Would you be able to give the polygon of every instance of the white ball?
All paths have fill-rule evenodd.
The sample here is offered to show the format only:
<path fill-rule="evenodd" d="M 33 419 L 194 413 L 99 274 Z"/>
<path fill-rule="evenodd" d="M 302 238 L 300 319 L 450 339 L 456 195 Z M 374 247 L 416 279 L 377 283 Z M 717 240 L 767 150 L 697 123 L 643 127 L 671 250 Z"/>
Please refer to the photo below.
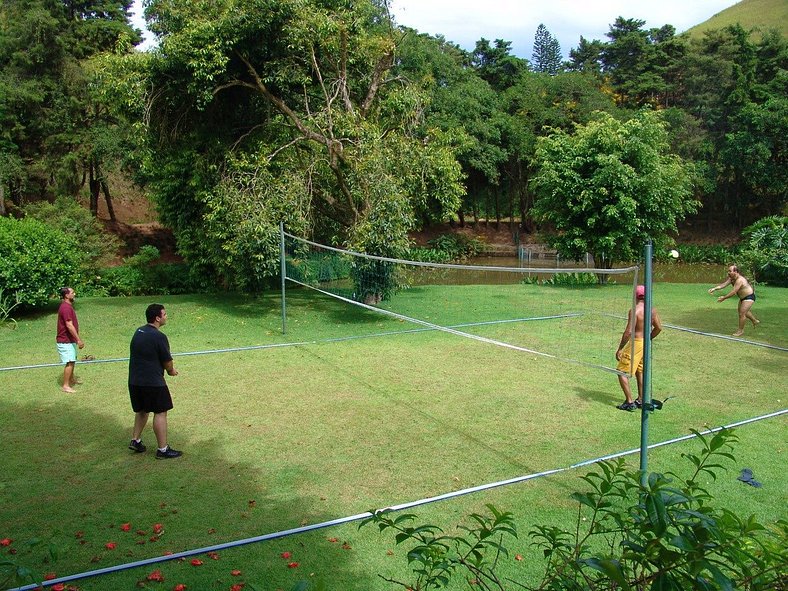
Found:
<path fill-rule="evenodd" d="M 669 252 L 669 253 L 671 257 L 675 259 L 679 258 L 679 252 L 676 250 L 674 249 Z"/>

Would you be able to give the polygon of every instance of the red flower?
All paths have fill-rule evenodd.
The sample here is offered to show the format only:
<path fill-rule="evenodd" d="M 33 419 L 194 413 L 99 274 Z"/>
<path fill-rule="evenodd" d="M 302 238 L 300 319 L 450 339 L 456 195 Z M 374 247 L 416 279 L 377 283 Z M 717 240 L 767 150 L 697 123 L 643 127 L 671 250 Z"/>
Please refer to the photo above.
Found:
<path fill-rule="evenodd" d="M 186 591 L 188 585 L 180 583 L 182 584 L 177 584 L 173 589 L 173 591 Z"/>
<path fill-rule="evenodd" d="M 284 559 L 288 559 L 292 556 L 291 552 L 287 551 L 283 552 L 282 552 L 280 556 Z"/>
<path fill-rule="evenodd" d="M 79 539 L 84 537 L 84 532 L 82 531 L 78 531 L 76 532 L 75 533 L 75 538 Z"/>
<path fill-rule="evenodd" d="M 158 535 L 159 534 L 164 530 L 162 529 L 164 529 L 162 524 L 161 524 L 158 523 L 153 525 L 153 532 Z"/>
<path fill-rule="evenodd" d="M 233 569 L 230 574 L 233 576 L 239 576 L 243 573 L 239 570 L 237 569 Z"/>
<path fill-rule="evenodd" d="M 338 538 L 334 537 L 330 538 L 328 538 L 328 541 L 332 543 L 337 543 L 339 541 Z"/>
<path fill-rule="evenodd" d="M 148 575 L 146 576 L 147 580 L 152 581 L 163 582 L 164 578 L 160 570 L 156 569 Z"/>
<path fill-rule="evenodd" d="M 200 560 L 195 558 L 191 560 L 191 565 L 197 567 L 195 566 L 200 566 L 204 563 Z"/>
<path fill-rule="evenodd" d="M 105 544 L 105 547 L 109 550 L 114 550 L 116 547 L 116 543 L 112 542 L 109 542 Z"/>
<path fill-rule="evenodd" d="M 129 523 L 125 523 L 121 525 L 120 528 L 123 531 L 130 531 L 131 527 L 131 524 Z"/>
<path fill-rule="evenodd" d="M 13 541 L 12 539 L 8 538 L 2 538 L 4 539 L 0 540 L 0 546 L 1 546 L 5 547 L 10 546 Z"/>
<path fill-rule="evenodd" d="M 213 560 L 219 560 L 220 558 L 219 554 L 216 552 L 211 552 L 207 553 L 207 556 Z"/>
<path fill-rule="evenodd" d="M 352 549 L 352 548 L 348 542 L 344 542 L 342 546 L 341 546 L 343 550 L 348 550 Z"/>
<path fill-rule="evenodd" d="M 244 583 L 235 583 L 237 584 L 233 584 L 230 588 L 230 591 L 241 591 L 245 587 Z"/>
<path fill-rule="evenodd" d="M 64 584 L 63 583 L 59 583 L 52 586 L 51 589 L 53 591 L 65 591 L 66 588 Z"/>
<path fill-rule="evenodd" d="M 51 580 L 56 578 L 56 574 L 54 573 L 46 573 L 44 576 L 44 580 Z"/>
<path fill-rule="evenodd" d="M 523 556 L 521 554 L 517 554 L 515 557 L 515 560 L 520 561 L 524 560 L 523 559 Z"/>
<path fill-rule="evenodd" d="M 293 568 L 297 568 L 299 565 L 299 563 L 297 562 L 291 562 L 287 564 L 287 567 L 292 569 Z"/>

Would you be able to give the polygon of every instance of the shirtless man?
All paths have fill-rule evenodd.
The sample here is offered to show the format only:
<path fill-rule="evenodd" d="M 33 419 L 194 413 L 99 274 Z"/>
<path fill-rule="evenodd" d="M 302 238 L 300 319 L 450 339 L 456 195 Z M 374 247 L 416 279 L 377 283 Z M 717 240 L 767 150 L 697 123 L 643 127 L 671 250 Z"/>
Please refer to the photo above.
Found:
<path fill-rule="evenodd" d="M 710 294 L 727 286 L 732 284 L 732 289 L 727 295 L 717 297 L 717 301 L 721 302 L 735 295 L 739 297 L 738 310 L 739 319 L 738 326 L 738 330 L 732 336 L 743 336 L 746 319 L 749 319 L 755 327 L 761 322 L 752 314 L 751 309 L 756 299 L 755 293 L 753 288 L 747 279 L 739 271 L 736 265 L 731 265 L 728 269 L 728 277 L 726 281 L 708 290 Z"/>
<path fill-rule="evenodd" d="M 638 396 L 637 400 L 633 402 L 628 375 L 618 374 L 619 383 L 625 396 L 625 402 L 616 407 L 621 410 L 633 411 L 642 405 L 643 385 L 644 318 L 645 310 L 645 289 L 644 285 L 637 285 L 636 290 L 636 307 L 628 312 L 628 320 L 615 355 L 618 361 L 617 370 L 629 374 L 632 368 L 636 368 L 635 374 L 637 382 Z M 651 326 L 650 339 L 654 339 L 662 330 L 659 315 L 656 309 L 652 307 L 651 314 Z M 632 355 L 632 347 L 629 343 L 632 332 L 632 325 L 633 317 L 635 322 L 634 333 L 634 359 Z"/>

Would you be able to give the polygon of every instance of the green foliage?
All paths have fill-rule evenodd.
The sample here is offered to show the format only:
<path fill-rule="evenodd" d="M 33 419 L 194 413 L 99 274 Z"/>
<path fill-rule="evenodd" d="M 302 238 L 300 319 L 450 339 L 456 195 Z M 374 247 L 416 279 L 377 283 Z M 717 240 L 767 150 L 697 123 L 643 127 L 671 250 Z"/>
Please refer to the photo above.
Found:
<path fill-rule="evenodd" d="M 23 209 L 26 217 L 38 220 L 62 232 L 80 244 L 87 260 L 96 264 L 102 264 L 113 258 L 120 246 L 120 242 L 115 235 L 105 231 L 101 223 L 85 208 L 72 198 L 60 197 L 52 203 L 38 202 L 27 204 Z"/>
<path fill-rule="evenodd" d="M 471 524 L 458 526 L 466 533 L 458 535 L 448 535 L 438 526 L 426 524 L 420 525 L 414 523 L 418 517 L 412 514 L 393 515 L 388 510 L 374 512 L 373 516 L 361 522 L 359 528 L 371 523 L 377 525 L 380 532 L 394 531 L 396 544 L 407 544 L 409 548 L 407 555 L 408 562 L 417 578 L 412 585 L 389 580 L 414 591 L 425 591 L 446 587 L 457 572 L 467 570 L 471 577 L 486 589 L 495 587 L 502 588 L 502 583 L 495 571 L 500 557 L 509 555 L 502 541 L 507 537 L 517 537 L 513 514 L 499 511 L 492 505 L 488 504 L 489 515 L 472 513 L 469 517 Z"/>
<path fill-rule="evenodd" d="M 8 297 L 11 293 L 21 306 L 39 306 L 45 304 L 56 291 L 64 285 L 73 285 L 79 277 L 84 257 L 80 246 L 75 240 L 56 229 L 34 219 L 16 219 L 0 217 L 0 288 Z"/>
<path fill-rule="evenodd" d="M 555 75 L 561 70 L 562 64 L 562 57 L 560 45 L 558 41 L 549 31 L 544 24 L 540 23 L 535 34 L 531 66 L 535 72 L 540 72 Z"/>
<path fill-rule="evenodd" d="M 4 289 L 0 288 L 0 326 L 7 324 L 13 328 L 16 328 L 16 321 L 10 315 L 14 308 L 18 307 L 20 303 L 18 292 L 14 294 L 13 300 L 10 295 L 4 293 Z"/>
<path fill-rule="evenodd" d="M 784 569 L 788 556 L 788 522 L 781 520 L 768 529 L 751 517 L 743 518 L 727 508 L 715 509 L 713 495 L 701 484 L 706 477 L 714 480 L 726 461 L 733 461 L 732 444 L 737 440 L 733 432 L 723 429 L 710 437 L 693 430 L 701 446 L 700 453 L 681 454 L 692 465 L 688 477 L 671 472 L 647 474 L 627 470 L 623 459 L 599 462 L 598 469 L 582 478 L 590 489 L 572 494 L 579 506 L 576 528 L 569 532 L 551 525 L 535 525 L 529 534 L 545 561 L 540 582 L 507 580 L 513 589 L 590 591 L 599 589 L 699 591 L 726 590 L 738 588 L 763 591 L 779 588 L 786 582 Z M 416 581 L 398 584 L 417 591 L 445 587 L 459 571 L 480 583 L 486 589 L 509 589 L 496 573 L 496 560 L 505 552 L 504 537 L 517 536 L 513 517 L 488 506 L 493 518 L 471 515 L 476 525 L 461 528 L 467 533 L 453 537 L 434 525 L 418 523 L 414 515 L 391 516 L 384 511 L 363 522 L 377 524 L 381 531 L 394 530 L 396 542 L 411 544 L 408 556 Z"/>
<path fill-rule="evenodd" d="M 734 259 L 739 249 L 735 246 L 730 247 L 723 245 L 692 245 L 687 244 L 683 245 L 669 246 L 656 249 L 654 253 L 655 260 L 662 262 L 668 262 L 675 261 L 669 252 L 674 248 L 678 250 L 680 254 L 679 260 L 684 263 L 696 263 L 725 264 Z"/>
<path fill-rule="evenodd" d="M 287 261 L 288 269 L 288 276 L 303 283 L 329 282 L 350 277 L 351 267 L 348 258 L 332 253 L 308 253 L 303 256 L 294 256 Z"/>
<path fill-rule="evenodd" d="M 526 277 L 520 283 L 527 284 L 534 284 L 549 285 L 565 287 L 585 287 L 599 285 L 599 278 L 593 273 L 581 273 L 574 272 L 570 273 L 556 273 L 546 279 L 541 280 L 535 277 Z"/>
<path fill-rule="evenodd" d="M 206 284 L 198 277 L 193 276 L 188 265 L 181 263 L 155 263 L 160 254 L 157 248 L 145 244 L 136 255 L 125 258 L 122 265 L 103 269 L 96 275 L 87 277 L 81 285 L 81 290 L 84 295 L 117 296 L 150 295 L 165 295 L 206 292 L 213 287 L 206 288 Z"/>
<path fill-rule="evenodd" d="M 94 177 L 102 157 L 96 141 L 100 136 L 112 141 L 125 134 L 110 120 L 105 119 L 106 111 L 91 95 L 91 87 L 87 82 L 85 61 L 100 52 L 130 49 L 141 37 L 129 22 L 128 2 L 52 2 L 44 0 L 8 0 L 0 4 L 0 118 L 4 132 L 0 151 L 9 155 L 14 166 L 8 170 L 9 158 L 0 158 L 0 180 L 10 181 L 11 197 L 18 206 L 29 197 L 36 198 L 77 194 L 87 176 Z"/>
<path fill-rule="evenodd" d="M 380 3 L 370 0 L 345 5 L 312 1 L 239 0 L 197 3 L 201 7 L 155 3 L 148 9 L 156 32 L 162 36 L 162 51 L 147 66 L 152 117 L 148 131 L 151 153 L 145 164 L 164 223 L 174 229 L 179 250 L 198 272 L 233 288 L 255 292 L 278 271 L 277 224 L 283 220 L 289 232 L 352 245 L 355 249 L 386 256 L 398 249 L 416 223 L 443 219 L 460 206 L 462 172 L 453 153 L 460 134 L 426 127 L 422 121 L 426 98 L 420 87 L 402 81 L 385 85 L 394 62 L 395 39 L 387 11 Z M 130 58 L 131 70 L 145 65 Z"/>
<path fill-rule="evenodd" d="M 484 242 L 475 237 L 457 233 L 444 234 L 428 241 L 429 248 L 411 248 L 409 257 L 416 261 L 443 263 L 458 262 L 478 255 L 484 248 Z"/>
<path fill-rule="evenodd" d="M 614 262 L 636 260 L 641 246 L 651 237 L 658 246 L 677 231 L 676 222 L 687 214 L 696 210 L 698 204 L 692 197 L 688 170 L 681 159 L 668 153 L 667 135 L 657 113 L 642 111 L 636 117 L 623 123 L 606 114 L 600 114 L 599 119 L 577 128 L 574 134 L 556 131 L 546 138 L 540 138 L 537 153 L 540 171 L 534 181 L 537 197 L 533 210 L 536 218 L 549 224 L 551 229 L 544 233 L 549 244 L 567 258 L 578 260 L 589 251 L 601 268 L 610 268 Z"/>
<path fill-rule="evenodd" d="M 788 217 L 780 216 L 771 216 L 762 219 L 743 230 L 742 235 L 743 239 L 742 248 L 739 258 L 743 267 L 752 270 L 757 280 L 784 287 L 788 285 Z"/>

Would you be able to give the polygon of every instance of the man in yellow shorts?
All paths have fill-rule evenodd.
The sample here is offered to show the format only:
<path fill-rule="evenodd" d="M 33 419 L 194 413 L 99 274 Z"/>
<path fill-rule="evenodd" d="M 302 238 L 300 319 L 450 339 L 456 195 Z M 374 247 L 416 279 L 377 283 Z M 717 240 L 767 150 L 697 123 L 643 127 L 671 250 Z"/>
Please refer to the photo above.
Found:
<path fill-rule="evenodd" d="M 623 375 L 619 374 L 618 379 L 625 396 L 625 402 L 616 407 L 621 410 L 633 411 L 642 405 L 643 376 L 644 325 L 645 305 L 645 289 L 644 285 L 637 285 L 636 290 L 636 306 L 628 312 L 628 320 L 615 355 L 618 362 L 617 369 L 630 375 L 634 369 L 637 382 L 638 396 L 637 400 L 633 401 L 629 380 L 629 375 Z M 651 309 L 651 326 L 650 339 L 654 339 L 661 331 L 661 321 L 656 308 Z M 630 343 L 633 321 L 634 323 L 634 348 Z"/>

